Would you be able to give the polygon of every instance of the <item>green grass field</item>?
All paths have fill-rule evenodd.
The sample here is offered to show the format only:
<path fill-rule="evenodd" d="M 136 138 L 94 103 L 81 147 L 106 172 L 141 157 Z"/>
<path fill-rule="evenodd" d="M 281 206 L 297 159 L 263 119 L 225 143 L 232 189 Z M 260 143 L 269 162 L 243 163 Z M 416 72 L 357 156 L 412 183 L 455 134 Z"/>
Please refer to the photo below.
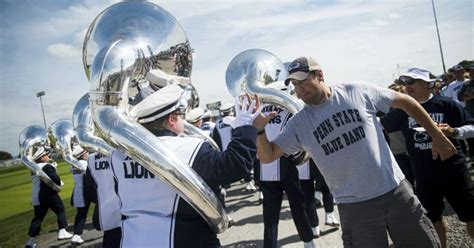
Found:
<path fill-rule="evenodd" d="M 0 197 L 1 201 L 0 208 L 0 247 L 22 247 L 28 237 L 27 233 L 33 215 L 33 208 L 31 204 L 31 197 L 32 183 L 29 169 L 25 166 L 21 165 L 3 169 L 0 169 Z M 75 208 L 71 206 L 70 201 L 72 190 L 74 184 L 72 176 L 70 172 L 70 166 L 64 162 L 58 162 L 58 172 L 65 185 L 60 193 L 62 199 L 66 210 L 69 226 L 73 225 L 74 216 L 76 212 Z M 56 215 L 51 211 L 49 211 L 43 222 L 40 235 L 57 230 Z M 89 210 L 89 216 L 91 216 L 93 207 L 92 205 Z"/>

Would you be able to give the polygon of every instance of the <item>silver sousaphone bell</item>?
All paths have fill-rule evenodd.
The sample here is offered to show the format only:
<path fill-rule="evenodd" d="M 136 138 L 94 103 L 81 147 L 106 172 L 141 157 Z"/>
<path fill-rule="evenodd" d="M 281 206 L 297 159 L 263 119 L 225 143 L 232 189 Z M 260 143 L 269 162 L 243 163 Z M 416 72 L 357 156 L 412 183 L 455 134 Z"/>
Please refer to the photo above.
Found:
<path fill-rule="evenodd" d="M 297 112 L 303 108 L 304 104 L 299 100 L 285 92 L 268 86 L 269 85 L 277 82 L 282 83 L 287 77 L 287 71 L 281 60 L 271 53 L 262 49 L 250 49 L 240 53 L 233 58 L 227 68 L 226 73 L 226 84 L 229 91 L 235 98 L 245 93 L 257 94 L 263 103 L 266 103 L 278 105 L 286 109 L 293 114 Z M 298 165 L 305 162 L 311 157 L 306 153 L 300 153 L 295 156 Z"/>
<path fill-rule="evenodd" d="M 181 26 L 169 12 L 154 4 L 136 1 L 116 3 L 98 15 L 90 26 L 85 38 L 83 49 L 84 68 L 90 80 L 91 88 L 89 93 L 91 116 L 95 124 L 98 135 L 113 147 L 123 151 L 178 192 L 207 222 L 215 232 L 223 232 L 228 226 L 228 217 L 222 205 L 208 185 L 184 162 L 149 131 L 136 122 L 136 118 L 130 114 L 130 109 L 153 92 L 170 83 L 185 85 L 190 82 L 192 63 L 192 50 Z"/>
<path fill-rule="evenodd" d="M 226 85 L 231 95 L 237 97 L 244 93 L 257 94 L 260 98 L 262 102 L 279 105 L 287 109 L 292 113 L 296 113 L 303 108 L 303 104 L 299 101 L 287 93 L 283 91 L 266 86 L 279 81 L 284 81 L 288 75 L 282 62 L 274 54 L 262 49 L 250 49 L 240 53 L 233 58 L 227 68 L 226 73 Z"/>
<path fill-rule="evenodd" d="M 107 143 L 101 138 L 96 135 L 93 120 L 92 122 L 88 92 L 85 95 L 81 97 L 79 101 L 77 102 L 73 112 L 72 120 L 77 139 L 81 145 L 82 145 L 93 151 L 98 152 L 106 156 L 111 156 L 114 148 Z"/>
<path fill-rule="evenodd" d="M 36 147 L 41 146 L 48 146 L 48 141 L 45 129 L 38 125 L 34 125 L 26 128 L 21 132 L 19 138 L 20 154 L 22 163 L 28 167 L 32 172 L 39 176 L 40 180 L 42 181 L 51 188 L 56 191 L 60 191 L 62 186 L 63 185 L 58 185 L 51 180 L 51 179 L 42 169 L 36 162 L 32 160 L 32 156 Z"/>
<path fill-rule="evenodd" d="M 75 145 L 79 145 L 79 142 L 77 141 L 76 134 L 73 128 L 72 121 L 67 119 L 61 119 L 54 122 L 48 129 L 48 138 L 54 149 L 62 155 L 65 161 L 80 171 L 85 172 L 86 168 L 73 156 L 72 151 L 72 147 Z"/>

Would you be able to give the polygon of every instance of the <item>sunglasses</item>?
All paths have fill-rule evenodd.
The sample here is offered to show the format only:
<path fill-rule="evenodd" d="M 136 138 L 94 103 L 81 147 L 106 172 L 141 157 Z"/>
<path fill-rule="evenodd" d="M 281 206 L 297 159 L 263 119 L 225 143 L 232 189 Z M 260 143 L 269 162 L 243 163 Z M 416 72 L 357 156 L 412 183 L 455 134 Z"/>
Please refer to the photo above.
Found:
<path fill-rule="evenodd" d="M 185 117 L 185 113 L 184 113 L 180 111 L 175 111 L 177 112 L 172 113 L 172 115 L 178 116 L 182 118 L 183 120 Z"/>
<path fill-rule="evenodd" d="M 411 85 L 417 82 L 417 79 L 414 79 L 410 77 L 401 76 L 399 79 L 404 85 Z"/>

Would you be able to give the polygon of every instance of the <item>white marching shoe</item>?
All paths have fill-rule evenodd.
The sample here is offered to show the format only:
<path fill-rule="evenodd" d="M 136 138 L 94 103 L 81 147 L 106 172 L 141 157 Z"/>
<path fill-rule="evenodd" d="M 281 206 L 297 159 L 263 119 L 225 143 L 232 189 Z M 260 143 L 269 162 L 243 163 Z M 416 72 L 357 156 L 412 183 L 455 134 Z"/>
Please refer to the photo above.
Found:
<path fill-rule="evenodd" d="M 246 185 L 245 189 L 248 191 L 251 191 L 254 192 L 258 190 L 256 188 L 252 182 L 250 182 Z"/>
<path fill-rule="evenodd" d="M 35 248 L 37 247 L 36 242 L 36 241 L 35 237 L 30 237 L 27 241 L 25 245 L 25 248 Z"/>
<path fill-rule="evenodd" d="M 71 243 L 74 245 L 79 245 L 85 242 L 84 241 L 79 235 L 78 235 L 74 234 L 71 240 Z"/>
<path fill-rule="evenodd" d="M 70 239 L 70 238 L 74 235 L 66 231 L 67 230 L 63 228 L 59 230 L 58 233 L 58 240 Z"/>
<path fill-rule="evenodd" d="M 336 227 L 338 227 L 340 224 L 338 220 L 336 218 L 332 212 L 330 213 L 326 213 L 325 225 Z"/>
<path fill-rule="evenodd" d="M 223 188 L 222 187 L 220 192 L 222 196 L 226 197 L 227 193 L 225 189 Z"/>
<path fill-rule="evenodd" d="M 316 242 L 315 244 L 314 240 L 312 240 L 308 242 L 304 242 L 304 248 L 316 248 Z"/>
<path fill-rule="evenodd" d="M 320 227 L 318 226 L 314 227 L 311 228 L 313 233 L 313 236 L 316 238 L 320 237 Z"/>

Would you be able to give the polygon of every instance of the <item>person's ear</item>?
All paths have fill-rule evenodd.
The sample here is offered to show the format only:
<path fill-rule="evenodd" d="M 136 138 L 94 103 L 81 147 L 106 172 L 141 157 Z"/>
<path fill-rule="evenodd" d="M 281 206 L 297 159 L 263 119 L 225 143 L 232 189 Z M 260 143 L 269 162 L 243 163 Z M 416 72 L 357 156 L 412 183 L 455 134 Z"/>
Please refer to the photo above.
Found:
<path fill-rule="evenodd" d="M 318 70 L 316 72 L 315 70 L 315 75 L 316 75 L 319 81 L 324 81 L 324 76 L 322 71 Z"/>

